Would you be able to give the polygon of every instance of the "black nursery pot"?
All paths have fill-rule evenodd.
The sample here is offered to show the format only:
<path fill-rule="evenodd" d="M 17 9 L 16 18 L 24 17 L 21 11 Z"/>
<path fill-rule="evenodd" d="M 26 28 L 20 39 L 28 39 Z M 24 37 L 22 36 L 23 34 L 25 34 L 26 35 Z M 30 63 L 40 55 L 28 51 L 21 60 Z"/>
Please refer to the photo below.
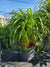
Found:
<path fill-rule="evenodd" d="M 31 61 L 34 57 L 35 50 L 32 48 L 28 48 L 27 52 L 25 49 L 25 51 L 23 50 L 21 54 L 21 59 L 24 61 Z"/>

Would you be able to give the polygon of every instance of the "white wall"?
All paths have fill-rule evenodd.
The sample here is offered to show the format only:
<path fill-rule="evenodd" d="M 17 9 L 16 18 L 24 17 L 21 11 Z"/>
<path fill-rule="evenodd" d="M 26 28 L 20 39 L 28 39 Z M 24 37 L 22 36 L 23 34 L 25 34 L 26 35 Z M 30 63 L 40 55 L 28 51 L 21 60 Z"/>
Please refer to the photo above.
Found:
<path fill-rule="evenodd" d="M 10 19 L 11 18 L 6 18 L 2 15 L 0 15 L 0 23 L 2 23 L 2 25 L 7 24 Z"/>

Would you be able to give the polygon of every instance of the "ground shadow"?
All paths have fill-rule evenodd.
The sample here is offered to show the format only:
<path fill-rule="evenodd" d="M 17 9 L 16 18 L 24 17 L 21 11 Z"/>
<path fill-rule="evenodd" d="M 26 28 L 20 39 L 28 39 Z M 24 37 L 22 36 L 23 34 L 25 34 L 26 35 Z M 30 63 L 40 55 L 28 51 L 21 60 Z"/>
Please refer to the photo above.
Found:
<path fill-rule="evenodd" d="M 15 54 L 17 53 L 12 53 L 8 56 L 4 55 L 1 56 L 1 62 L 11 62 L 9 61 L 13 62 L 15 61 L 18 62 L 22 62 L 23 60 L 21 58 L 19 53 Z"/>
<path fill-rule="evenodd" d="M 1 57 L 1 62 L 5 63 L 6 62 L 25 62 L 27 61 L 23 61 L 21 58 L 21 54 L 19 53 L 14 53 L 10 52 L 9 54 L 3 54 Z M 39 62 L 40 66 L 41 67 L 44 65 L 47 66 L 47 62 L 48 62 L 50 63 L 50 56 L 48 53 L 44 53 L 44 54 L 41 55 L 43 56 L 38 55 L 40 56 L 36 56 L 28 63 L 32 63 L 33 66 L 37 65 Z M 2 65 L 3 67 L 5 66 L 3 65 Z M 12 63 L 8 63 L 10 64 Z M 48 60 L 49 60 L 49 61 L 48 61 Z"/>

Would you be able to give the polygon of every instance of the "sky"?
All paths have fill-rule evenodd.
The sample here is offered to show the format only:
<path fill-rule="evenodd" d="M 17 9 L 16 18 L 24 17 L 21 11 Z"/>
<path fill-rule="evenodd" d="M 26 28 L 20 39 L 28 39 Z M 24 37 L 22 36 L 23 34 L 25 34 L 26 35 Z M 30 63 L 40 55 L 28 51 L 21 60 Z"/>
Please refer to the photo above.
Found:
<path fill-rule="evenodd" d="M 33 10 L 33 7 L 37 4 L 39 0 L 0 0 L 0 14 L 5 15 L 6 12 L 10 12 L 14 9 L 21 8 L 25 10 L 28 8 L 32 8 Z M 19 1 L 19 2 L 18 3 L 18 1 Z M 22 2 L 23 2 L 23 3 L 22 4 Z M 26 2 L 27 2 L 27 3 L 26 4 Z"/>

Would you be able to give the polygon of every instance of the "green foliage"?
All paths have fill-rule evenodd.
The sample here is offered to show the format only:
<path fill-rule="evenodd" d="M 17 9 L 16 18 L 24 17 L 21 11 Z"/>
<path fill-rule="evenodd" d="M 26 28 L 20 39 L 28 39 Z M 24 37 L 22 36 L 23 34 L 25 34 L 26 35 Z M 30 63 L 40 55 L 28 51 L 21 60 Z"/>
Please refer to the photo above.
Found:
<path fill-rule="evenodd" d="M 26 49 L 27 47 L 27 43 L 29 43 L 29 41 L 31 33 L 33 34 L 34 41 L 36 37 L 36 41 L 38 38 L 41 38 L 41 34 L 38 29 L 38 23 L 36 22 L 35 21 L 33 18 L 34 17 L 33 14 L 31 7 L 30 9 L 27 9 L 27 11 L 23 11 L 20 9 L 19 8 L 19 12 L 18 12 L 12 16 L 11 21 L 9 21 L 13 23 L 11 24 L 10 33 L 11 31 L 10 36 L 10 45 L 11 43 L 12 45 L 11 40 L 13 40 L 13 44 L 15 44 L 15 41 L 18 40 L 18 44 L 20 44 L 17 46 L 21 46 L 21 41 L 23 44 L 23 48 Z M 15 17 L 15 18 L 14 19 L 14 17 Z M 12 21 L 12 20 L 13 20 L 14 21 Z M 25 45 L 25 46 L 24 47 L 24 45 Z"/>
<path fill-rule="evenodd" d="M 50 3 L 49 5 L 50 1 L 48 0 L 47 2 L 49 3 L 45 3 L 43 7 L 43 8 L 38 10 L 33 13 L 32 9 L 30 8 L 26 10 L 28 11 L 24 11 L 21 9 L 16 10 L 18 11 L 14 11 L 14 10 L 10 13 L 11 17 L 10 21 L 9 21 L 8 25 L 4 25 L 3 27 L 0 23 L 1 34 L 2 38 L 1 37 L 2 41 L 2 46 L 4 43 L 4 46 L 8 48 L 9 46 L 15 48 L 13 49 L 17 48 L 16 49 L 18 48 L 21 49 L 21 42 L 25 51 L 26 49 L 27 51 L 27 44 L 29 43 L 31 32 L 33 36 L 33 41 L 37 40 L 36 41 L 37 43 L 39 38 L 40 38 L 42 42 L 43 45 L 44 39 L 44 35 L 46 34 L 50 34 L 50 6 L 49 8 Z"/>

